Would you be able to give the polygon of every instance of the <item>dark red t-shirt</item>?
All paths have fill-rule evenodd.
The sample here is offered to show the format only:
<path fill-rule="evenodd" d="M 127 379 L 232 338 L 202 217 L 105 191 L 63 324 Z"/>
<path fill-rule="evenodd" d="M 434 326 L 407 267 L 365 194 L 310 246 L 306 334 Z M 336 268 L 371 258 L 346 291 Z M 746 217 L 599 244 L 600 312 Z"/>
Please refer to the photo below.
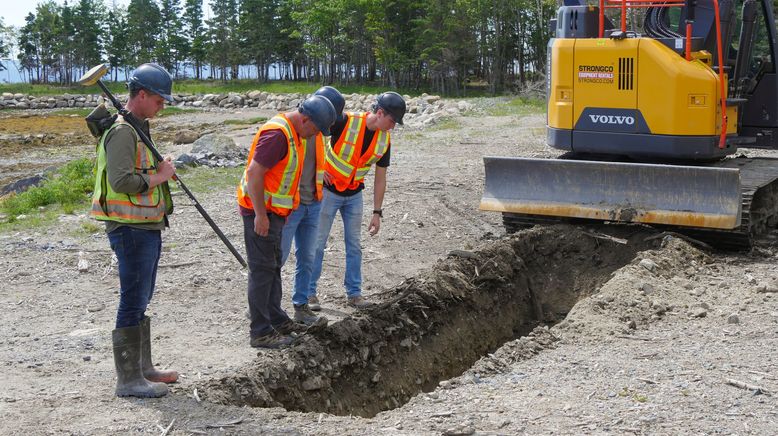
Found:
<path fill-rule="evenodd" d="M 287 156 L 289 146 L 285 134 L 280 130 L 269 130 L 261 133 L 252 160 L 266 168 L 271 169 Z M 248 209 L 239 205 L 240 214 L 244 216 L 249 216 L 254 215 L 253 209 Z"/>

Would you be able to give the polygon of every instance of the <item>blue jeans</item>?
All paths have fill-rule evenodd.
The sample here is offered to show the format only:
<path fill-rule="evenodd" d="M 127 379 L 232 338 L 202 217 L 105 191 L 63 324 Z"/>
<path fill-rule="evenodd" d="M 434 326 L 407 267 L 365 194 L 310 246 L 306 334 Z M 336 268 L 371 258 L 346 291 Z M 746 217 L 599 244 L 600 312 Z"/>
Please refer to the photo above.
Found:
<path fill-rule="evenodd" d="M 314 262 L 321 206 L 321 202 L 315 201 L 307 205 L 302 204 L 288 216 L 282 231 L 282 239 L 281 244 L 282 256 L 281 265 L 285 264 L 289 256 L 293 238 L 295 243 L 296 266 L 294 292 L 292 296 L 293 305 L 303 305 L 308 303 L 308 294 Z"/>
<path fill-rule="evenodd" d="M 362 254 L 360 245 L 363 209 L 363 196 L 362 192 L 346 197 L 335 194 L 325 189 L 323 193 L 321 207 L 317 245 L 308 295 L 315 296 L 317 283 L 321 275 L 324 252 L 329 234 L 337 212 L 339 211 L 344 225 L 344 234 L 346 254 L 346 266 L 344 284 L 348 297 L 361 296 L 361 264 Z"/>
<path fill-rule="evenodd" d="M 121 226 L 109 233 L 108 236 L 111 248 L 117 256 L 121 291 L 116 322 L 116 328 L 137 326 L 145 316 L 145 311 L 153 295 L 161 249 L 161 230 L 146 230 L 125 226 Z"/>

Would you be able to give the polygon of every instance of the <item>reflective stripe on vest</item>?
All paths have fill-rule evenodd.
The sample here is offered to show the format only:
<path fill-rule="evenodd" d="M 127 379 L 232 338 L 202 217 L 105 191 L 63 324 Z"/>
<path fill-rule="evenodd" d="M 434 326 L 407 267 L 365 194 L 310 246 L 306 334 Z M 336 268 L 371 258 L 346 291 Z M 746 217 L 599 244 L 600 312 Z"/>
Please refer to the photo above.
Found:
<path fill-rule="evenodd" d="M 165 215 L 172 213 L 172 200 L 169 193 L 169 188 L 166 182 L 141 193 L 133 194 L 118 193 L 113 190 L 107 180 L 107 165 L 105 147 L 105 140 L 111 130 L 122 124 L 127 124 L 119 117 L 116 123 L 104 133 L 97 147 L 97 171 L 90 215 L 95 219 L 128 223 L 138 223 L 159 222 L 163 220 Z M 136 141 L 136 152 L 134 173 L 156 174 L 156 162 L 150 149 L 140 141 L 134 129 L 132 131 Z"/>
<path fill-rule="evenodd" d="M 286 157 L 275 166 L 267 171 L 265 178 L 265 189 L 263 195 L 266 208 L 271 212 L 281 216 L 286 216 L 296 207 L 299 202 L 298 185 L 304 156 L 303 144 L 298 142 L 297 135 L 288 119 L 282 115 L 277 115 L 263 125 L 257 133 L 252 143 L 247 164 L 238 189 L 238 203 L 245 208 L 254 209 L 248 194 L 248 167 L 253 159 L 260 136 L 267 130 L 280 130 L 286 138 L 288 146 Z"/>
<path fill-rule="evenodd" d="M 368 173 L 372 165 L 380 159 L 386 152 L 389 146 L 388 137 L 388 132 L 378 130 L 376 133 L 375 144 L 375 150 L 367 161 L 356 171 L 355 180 L 361 181 Z"/>
<path fill-rule="evenodd" d="M 339 152 L 336 152 L 333 147 L 327 147 L 326 161 L 339 173 L 344 177 L 349 177 L 354 170 L 354 166 L 351 162 L 358 149 L 361 153 L 361 146 L 358 147 L 357 142 L 360 137 L 360 132 L 364 123 L 365 118 L 360 116 L 349 116 L 342 138 L 339 142 L 342 143 Z"/>

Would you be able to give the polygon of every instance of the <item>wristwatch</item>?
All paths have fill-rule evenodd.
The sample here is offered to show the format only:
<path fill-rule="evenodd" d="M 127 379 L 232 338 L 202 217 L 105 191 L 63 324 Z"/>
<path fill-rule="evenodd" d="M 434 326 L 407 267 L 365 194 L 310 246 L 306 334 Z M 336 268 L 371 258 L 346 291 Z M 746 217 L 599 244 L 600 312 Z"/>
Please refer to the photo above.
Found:
<path fill-rule="evenodd" d="M 382 218 L 383 216 L 382 209 L 374 209 L 373 212 L 373 214 L 377 214 L 378 216 Z"/>

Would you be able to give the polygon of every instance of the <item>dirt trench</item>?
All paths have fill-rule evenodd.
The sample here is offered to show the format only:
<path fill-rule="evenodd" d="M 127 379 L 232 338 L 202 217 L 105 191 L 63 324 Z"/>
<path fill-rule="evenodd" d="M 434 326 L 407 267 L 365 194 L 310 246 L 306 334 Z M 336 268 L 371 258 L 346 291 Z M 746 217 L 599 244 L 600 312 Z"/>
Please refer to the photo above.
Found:
<path fill-rule="evenodd" d="M 206 382 L 199 387 L 200 396 L 215 403 L 261 407 L 279 406 L 291 410 L 371 417 L 382 411 L 398 407 L 417 394 L 433 390 L 439 382 L 460 375 L 482 357 L 496 350 L 505 343 L 525 335 L 537 326 L 561 321 L 577 301 L 596 292 L 613 272 L 630 262 L 638 251 L 649 247 L 644 231 L 632 228 L 612 227 L 608 232 L 628 240 L 628 244 L 620 244 L 574 227 L 556 226 L 526 231 L 492 243 L 488 247 L 476 252 L 458 251 L 441 260 L 429 271 L 411 279 L 383 295 L 384 302 L 334 324 L 321 332 L 304 336 L 291 348 L 277 352 L 260 351 L 254 361 L 233 375 Z"/>

